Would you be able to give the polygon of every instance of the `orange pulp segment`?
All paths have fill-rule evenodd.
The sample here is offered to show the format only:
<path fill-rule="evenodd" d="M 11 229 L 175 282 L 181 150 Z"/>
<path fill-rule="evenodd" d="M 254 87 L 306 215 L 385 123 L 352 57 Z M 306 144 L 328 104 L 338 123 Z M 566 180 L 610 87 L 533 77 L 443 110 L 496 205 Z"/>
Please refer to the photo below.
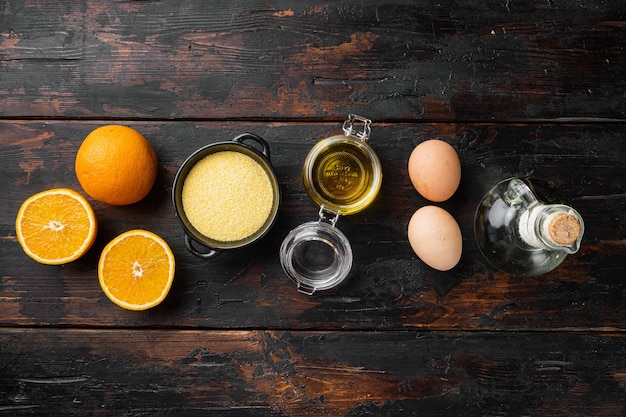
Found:
<path fill-rule="evenodd" d="M 80 194 L 70 189 L 64 188 L 55 188 L 38 193 L 25 200 L 19 209 L 16 219 L 16 236 L 25 253 L 33 259 L 43 264 L 56 265 L 63 264 L 76 260 L 89 250 L 95 240 L 97 232 L 97 221 L 92 208 L 86 199 Z"/>
<path fill-rule="evenodd" d="M 98 266 L 99 281 L 103 291 L 112 302 L 121 307 L 130 310 L 144 310 L 156 306 L 165 299 L 172 285 L 175 269 L 175 259 L 169 246 L 161 237 L 149 231 L 137 229 L 125 232 L 113 239 L 102 251 Z"/>

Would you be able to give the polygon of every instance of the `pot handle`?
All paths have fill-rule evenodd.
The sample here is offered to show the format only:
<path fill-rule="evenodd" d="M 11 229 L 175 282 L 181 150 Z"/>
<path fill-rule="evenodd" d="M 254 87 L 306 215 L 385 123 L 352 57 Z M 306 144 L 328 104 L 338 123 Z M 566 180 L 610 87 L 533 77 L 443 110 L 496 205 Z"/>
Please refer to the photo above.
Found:
<path fill-rule="evenodd" d="M 262 152 L 270 162 L 270 151 L 268 143 L 261 137 L 251 133 L 243 133 L 233 139 L 233 142 L 237 142 L 243 144 L 245 140 L 250 140 L 255 142 L 262 147 Z"/>
<path fill-rule="evenodd" d="M 199 250 L 194 246 L 194 242 L 189 235 L 185 233 L 184 236 L 184 240 L 186 248 L 194 255 L 200 258 L 205 259 L 210 259 L 220 254 L 220 252 L 203 246 L 209 252 Z"/>

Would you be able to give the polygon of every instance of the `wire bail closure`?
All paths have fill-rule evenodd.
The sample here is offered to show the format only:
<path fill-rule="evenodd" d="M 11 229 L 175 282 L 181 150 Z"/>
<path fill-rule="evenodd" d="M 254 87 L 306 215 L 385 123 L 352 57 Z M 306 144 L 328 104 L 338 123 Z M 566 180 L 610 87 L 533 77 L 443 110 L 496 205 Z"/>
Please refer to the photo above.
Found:
<path fill-rule="evenodd" d="M 342 129 L 345 135 L 355 137 L 365 142 L 369 139 L 371 132 L 371 125 L 372 121 L 363 117 L 353 114 L 349 114 L 348 118 L 343 124 Z M 363 124 L 361 132 L 355 129 L 355 123 L 359 122 Z"/>
<path fill-rule="evenodd" d="M 326 207 L 322 204 L 318 213 L 319 217 L 318 223 L 323 222 L 330 224 L 334 228 L 341 214 L 341 210 L 333 210 Z"/>

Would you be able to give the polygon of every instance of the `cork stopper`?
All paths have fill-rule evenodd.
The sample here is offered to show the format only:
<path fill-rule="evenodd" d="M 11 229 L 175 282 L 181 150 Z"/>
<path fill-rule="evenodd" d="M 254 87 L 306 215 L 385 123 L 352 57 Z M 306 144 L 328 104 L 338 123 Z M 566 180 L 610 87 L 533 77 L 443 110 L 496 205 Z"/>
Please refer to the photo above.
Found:
<path fill-rule="evenodd" d="M 581 225 L 575 217 L 566 213 L 557 213 L 550 221 L 548 225 L 548 232 L 551 239 L 556 243 L 560 245 L 570 245 L 578 239 L 581 232 Z"/>

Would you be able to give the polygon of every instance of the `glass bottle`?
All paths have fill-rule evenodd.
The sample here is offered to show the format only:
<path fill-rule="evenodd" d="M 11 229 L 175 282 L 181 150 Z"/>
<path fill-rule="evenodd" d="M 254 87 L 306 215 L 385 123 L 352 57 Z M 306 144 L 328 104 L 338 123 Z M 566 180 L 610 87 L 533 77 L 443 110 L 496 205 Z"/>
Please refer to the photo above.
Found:
<path fill-rule="evenodd" d="M 546 273 L 557 267 L 568 255 L 578 251 L 584 231 L 583 219 L 577 211 L 569 206 L 551 201 L 546 192 L 547 188 L 542 188 L 539 182 L 528 179 L 511 178 L 499 183 L 487 193 L 479 205 L 476 213 L 474 227 L 476 240 L 482 253 L 493 266 L 505 272 L 518 276 L 534 276 Z"/>

